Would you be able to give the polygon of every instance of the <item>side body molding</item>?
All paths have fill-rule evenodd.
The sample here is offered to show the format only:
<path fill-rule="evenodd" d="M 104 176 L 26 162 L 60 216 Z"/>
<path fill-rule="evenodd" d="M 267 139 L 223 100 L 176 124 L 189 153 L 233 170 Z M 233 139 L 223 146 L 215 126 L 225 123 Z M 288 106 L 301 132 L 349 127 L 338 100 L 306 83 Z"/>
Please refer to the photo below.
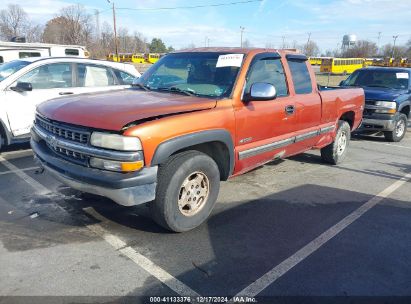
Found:
<path fill-rule="evenodd" d="M 185 135 L 170 139 L 161 143 L 156 149 L 151 164 L 153 166 L 158 165 L 165 162 L 172 154 L 180 150 L 193 146 L 206 143 L 213 142 L 219 142 L 225 145 L 228 151 L 229 155 L 229 160 L 230 164 L 229 175 L 231 175 L 234 169 L 234 163 L 235 159 L 234 154 L 234 145 L 230 133 L 226 130 L 220 129 L 215 130 L 210 130 L 193 133 Z"/>

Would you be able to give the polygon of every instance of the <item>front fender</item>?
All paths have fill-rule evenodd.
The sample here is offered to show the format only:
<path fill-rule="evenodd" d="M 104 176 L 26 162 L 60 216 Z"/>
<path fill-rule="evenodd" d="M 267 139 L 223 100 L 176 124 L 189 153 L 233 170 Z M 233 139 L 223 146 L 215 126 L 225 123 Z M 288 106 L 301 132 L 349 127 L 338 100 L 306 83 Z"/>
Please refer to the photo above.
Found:
<path fill-rule="evenodd" d="M 221 129 L 215 130 L 209 130 L 193 133 L 181 136 L 167 140 L 158 145 L 153 156 L 151 164 L 153 166 L 166 162 L 169 157 L 176 152 L 196 145 L 212 142 L 219 142 L 223 143 L 226 147 L 229 153 L 229 157 L 230 165 L 229 175 L 231 175 L 234 169 L 234 146 L 233 141 L 231 135 L 227 130 Z"/>

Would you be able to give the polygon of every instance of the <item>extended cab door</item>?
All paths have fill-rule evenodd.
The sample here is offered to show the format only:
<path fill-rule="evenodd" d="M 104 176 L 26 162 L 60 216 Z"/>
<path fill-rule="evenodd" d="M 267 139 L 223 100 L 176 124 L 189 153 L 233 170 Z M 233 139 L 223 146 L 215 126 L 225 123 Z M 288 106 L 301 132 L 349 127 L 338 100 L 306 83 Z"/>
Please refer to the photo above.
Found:
<path fill-rule="evenodd" d="M 255 83 L 261 82 L 273 84 L 277 92 L 277 97 L 272 100 L 264 101 L 248 100 L 243 102 L 240 107 L 237 107 L 235 112 L 236 118 L 236 143 L 239 160 L 237 164 L 236 171 L 241 172 L 270 160 L 285 153 L 285 148 L 291 143 L 291 139 L 295 130 L 296 119 L 295 110 L 295 100 L 290 96 L 286 77 L 281 56 L 277 53 L 265 53 L 256 55 L 251 63 L 246 79 L 243 96 L 243 100 L 249 95 L 251 86 Z"/>
<path fill-rule="evenodd" d="M 29 71 L 20 77 L 5 90 L 5 104 L 8 118 L 13 136 L 24 136 L 29 134 L 32 123 L 34 119 L 35 111 L 37 105 L 47 100 L 63 96 L 68 92 L 71 92 L 73 85 L 73 67 L 71 63 L 52 63 L 39 66 Z M 28 91 L 18 92 L 11 89 L 16 86 L 19 81 L 32 84 L 32 91 Z"/>
<path fill-rule="evenodd" d="M 287 54 L 286 57 L 293 84 L 291 87 L 292 100 L 294 101 L 296 109 L 296 148 L 300 147 L 303 151 L 306 147 L 310 147 L 316 142 L 318 133 L 319 126 L 321 119 L 321 99 L 317 89 L 314 76 L 312 70 L 308 65 L 307 56 L 296 54 Z"/>

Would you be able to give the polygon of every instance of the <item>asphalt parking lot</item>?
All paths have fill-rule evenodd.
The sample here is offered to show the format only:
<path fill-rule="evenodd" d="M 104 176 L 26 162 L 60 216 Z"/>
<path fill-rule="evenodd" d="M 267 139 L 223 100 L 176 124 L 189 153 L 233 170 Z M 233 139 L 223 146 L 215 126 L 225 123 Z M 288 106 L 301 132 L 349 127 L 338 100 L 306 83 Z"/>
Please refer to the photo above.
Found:
<path fill-rule="evenodd" d="M 217 205 L 209 221 L 193 231 L 181 234 L 170 233 L 155 225 L 148 216 L 147 205 L 131 208 L 121 207 L 104 198 L 83 194 L 64 186 L 46 174 L 38 174 L 28 145 L 15 146 L 0 154 L 0 296 L 80 296 L 107 297 L 104 301 L 113 301 L 143 296 L 255 296 L 265 299 L 294 297 L 351 296 L 392 297 L 411 296 L 411 131 L 401 143 L 386 143 L 382 137 L 356 137 L 352 140 L 346 161 L 337 167 L 322 164 L 318 151 L 313 151 L 282 161 L 269 164 L 223 183 Z M 84 302 L 86 298 L 71 298 L 69 302 Z M 90 302 L 103 300 L 99 298 L 87 298 Z"/>

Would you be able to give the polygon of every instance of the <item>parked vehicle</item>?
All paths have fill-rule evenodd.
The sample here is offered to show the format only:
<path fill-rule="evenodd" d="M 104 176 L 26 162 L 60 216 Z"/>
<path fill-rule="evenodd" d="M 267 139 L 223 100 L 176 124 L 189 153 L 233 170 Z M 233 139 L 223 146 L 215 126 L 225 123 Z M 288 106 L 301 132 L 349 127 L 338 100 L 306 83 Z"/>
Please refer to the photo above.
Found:
<path fill-rule="evenodd" d="M 349 87 L 362 87 L 365 92 L 365 105 L 364 116 L 361 130 L 374 131 L 382 131 L 387 140 L 393 142 L 398 142 L 402 140 L 405 135 L 407 130 L 408 120 L 410 116 L 411 96 L 411 84 L 410 80 L 411 68 L 401 68 L 375 67 L 358 70 L 341 83 L 342 86 Z"/>
<path fill-rule="evenodd" d="M 360 125 L 364 103 L 364 92 L 360 88 L 319 90 L 311 67 L 304 55 L 285 50 L 212 48 L 172 53 L 163 57 L 138 79 L 134 89 L 111 93 L 72 97 L 43 103 L 38 107 L 31 143 L 36 158 L 45 169 L 59 180 L 76 189 L 108 197 L 121 205 L 130 206 L 148 202 L 155 221 L 167 229 L 180 232 L 192 229 L 206 220 L 214 206 L 219 192 L 220 181 L 241 174 L 272 160 L 298 154 L 313 148 L 320 149 L 322 158 L 330 164 L 340 163 L 346 155 L 351 132 Z"/>
<path fill-rule="evenodd" d="M 28 141 L 30 136 L 30 129 L 34 119 L 36 106 L 44 101 L 61 96 L 129 88 L 134 79 L 140 75 L 133 65 L 86 59 L 62 57 L 64 58 L 28 58 L 21 60 L 15 60 L 0 66 L 0 147 L 17 142 Z"/>
<path fill-rule="evenodd" d="M 135 63 L 141 63 L 139 64 L 145 63 L 145 55 L 142 53 L 136 53 L 138 54 L 133 54 L 132 57 L 132 62 Z"/>
<path fill-rule="evenodd" d="M 35 43 L 4 42 L 0 42 L 0 64 L 8 62 L 14 60 L 27 58 L 32 57 L 46 57 L 50 56 L 57 57 L 69 56 L 72 57 L 87 58 L 89 55 L 88 51 L 83 46 L 71 45 L 59 45 L 55 44 Z"/>
<path fill-rule="evenodd" d="M 321 72 L 335 74 L 343 74 L 343 75 L 352 73 L 356 70 L 364 67 L 365 65 L 365 59 L 361 58 L 332 58 L 328 59 L 324 59 L 321 64 L 320 71 Z"/>

